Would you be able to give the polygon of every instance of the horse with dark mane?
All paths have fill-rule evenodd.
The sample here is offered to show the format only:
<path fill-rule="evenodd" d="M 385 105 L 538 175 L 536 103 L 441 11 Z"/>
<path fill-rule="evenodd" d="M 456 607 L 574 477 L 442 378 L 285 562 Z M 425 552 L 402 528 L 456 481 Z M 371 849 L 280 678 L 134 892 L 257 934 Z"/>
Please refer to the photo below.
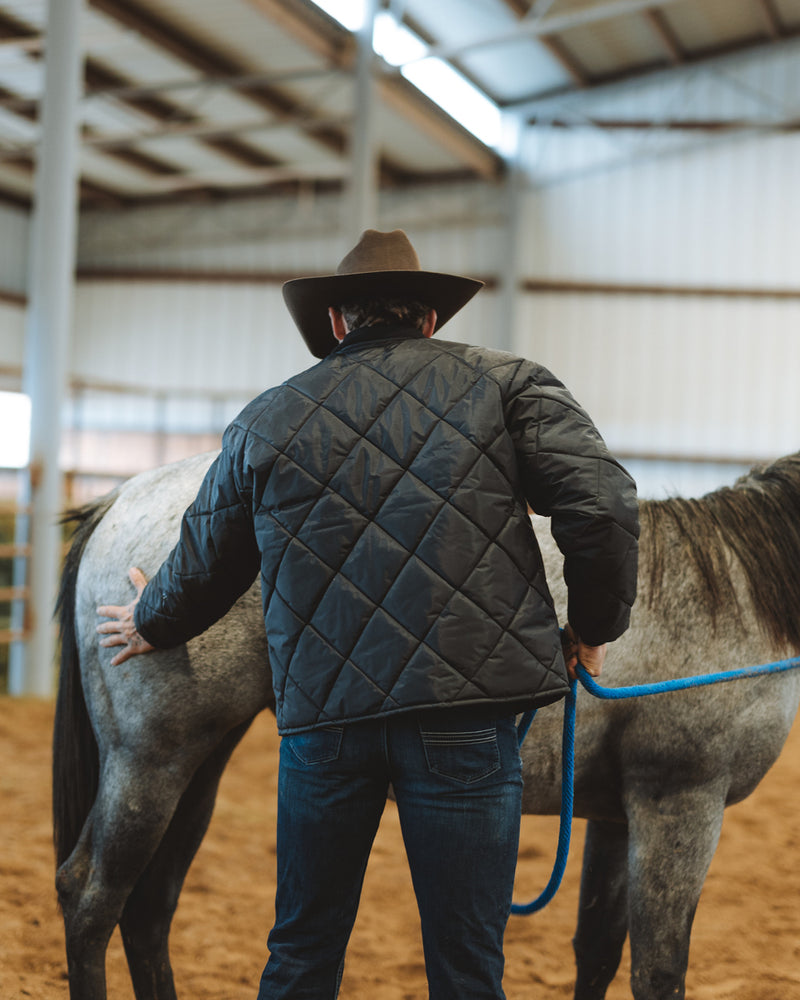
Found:
<path fill-rule="evenodd" d="M 101 601 L 123 604 L 132 599 L 126 571 L 135 564 L 152 576 L 176 540 L 180 521 L 214 455 L 205 455 L 137 476 L 109 496 L 75 513 L 79 523 L 64 570 L 59 601 L 62 658 L 54 737 L 53 795 L 58 895 L 64 914 L 71 1000 L 105 999 L 105 951 L 115 925 L 120 927 L 137 1000 L 175 1000 L 168 948 L 169 927 L 188 868 L 208 826 L 219 780 L 232 751 L 257 713 L 274 705 L 257 587 L 251 588 L 222 620 L 187 645 L 110 667 L 111 653 L 96 642 L 96 605 Z M 577 968 L 575 1000 L 602 1000 L 617 970 L 624 941 L 630 935 L 633 998 L 640 1000 L 683 998 L 692 920 L 719 835 L 725 807 L 750 794 L 779 755 L 800 702 L 800 671 L 789 672 L 631 701 L 600 701 L 580 692 L 576 727 L 575 814 L 588 819 L 575 949 Z M 605 674 L 612 687 L 682 677 L 786 658 L 800 651 L 800 453 L 779 460 L 704 498 L 641 502 L 640 593 L 629 630 L 609 651 Z M 525 813 L 554 814 L 560 809 L 560 706 L 542 708 L 522 748 Z M 566 594 L 559 555 L 544 520 L 534 521 L 561 620 L 566 620 Z"/>

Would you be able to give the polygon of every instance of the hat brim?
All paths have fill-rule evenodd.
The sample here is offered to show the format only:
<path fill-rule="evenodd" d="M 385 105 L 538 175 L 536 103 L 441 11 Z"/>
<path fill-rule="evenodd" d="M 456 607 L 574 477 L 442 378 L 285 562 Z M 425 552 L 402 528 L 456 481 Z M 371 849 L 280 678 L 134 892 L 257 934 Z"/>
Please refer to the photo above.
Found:
<path fill-rule="evenodd" d="M 417 300 L 437 311 L 436 332 L 457 313 L 483 286 L 483 281 L 460 276 L 426 271 L 397 271 L 391 270 L 299 278 L 288 281 L 283 286 L 284 300 L 291 315 L 312 354 L 318 358 L 325 358 L 337 345 L 331 326 L 327 308 L 369 298 L 401 298 Z"/>

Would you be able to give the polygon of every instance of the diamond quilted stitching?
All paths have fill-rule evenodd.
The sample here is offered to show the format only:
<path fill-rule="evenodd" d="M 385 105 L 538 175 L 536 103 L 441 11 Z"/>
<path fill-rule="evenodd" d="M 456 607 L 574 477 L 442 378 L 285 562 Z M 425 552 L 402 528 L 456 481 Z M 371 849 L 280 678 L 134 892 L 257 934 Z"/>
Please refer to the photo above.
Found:
<path fill-rule="evenodd" d="M 426 638 L 426 643 L 438 654 L 448 661 L 452 662 L 452 650 L 462 650 L 462 657 L 456 665 L 463 676 L 470 677 L 490 654 L 500 639 L 502 629 L 493 619 L 483 616 L 475 616 L 475 605 L 463 594 L 455 593 L 430 630 Z"/>
<path fill-rule="evenodd" d="M 334 570 L 322 563 L 317 556 L 298 540 L 292 540 L 286 548 L 284 559 L 276 575 L 275 588 L 297 616 L 306 621 L 310 620 L 316 605 L 335 574 Z M 302 580 L 302 586 L 297 586 L 297 580 Z"/>
<path fill-rule="evenodd" d="M 322 708 L 321 718 L 334 719 L 351 718 L 357 713 L 361 715 L 374 715 L 378 707 L 386 703 L 387 694 L 375 682 L 375 678 L 370 678 L 351 661 L 347 661 L 342 667 L 341 671 L 328 695 Z M 390 708 L 396 707 L 396 703 L 390 702 Z"/>
<path fill-rule="evenodd" d="M 402 566 L 408 558 L 407 550 L 375 523 L 370 523 L 354 546 L 351 553 L 341 568 L 342 574 L 376 603 L 381 601 Z"/>
<path fill-rule="evenodd" d="M 425 636 L 433 621 L 446 605 L 452 593 L 452 588 L 436 573 L 415 556 L 412 556 L 400 572 L 385 598 L 382 605 L 384 609 L 415 636 L 421 639 Z"/>
<path fill-rule="evenodd" d="M 392 489 L 403 475 L 403 470 L 388 456 L 370 442 L 360 439 L 328 483 L 328 487 L 355 509 L 370 518 L 374 517 L 384 499 L 386 491 Z"/>
<path fill-rule="evenodd" d="M 357 636 L 361 634 L 377 606 L 357 588 L 340 575 L 331 582 L 317 606 L 310 624 L 323 634 L 341 639 L 342 636 Z M 343 656 L 347 656 L 353 641 L 349 641 L 345 644 L 337 646 L 337 651 Z"/>
<path fill-rule="evenodd" d="M 530 586 L 530 582 L 504 550 L 498 546 L 492 546 L 484 552 L 480 560 L 461 586 L 462 593 L 478 606 L 487 603 L 487 596 L 491 594 L 494 620 L 503 628 L 509 628 Z"/>
<path fill-rule="evenodd" d="M 426 483 L 442 496 L 448 496 L 456 490 L 463 479 L 474 466 L 481 454 L 479 449 L 446 422 L 440 421 L 433 428 L 423 446 L 409 466 L 410 471 L 415 472 L 419 470 Z"/>
<path fill-rule="evenodd" d="M 405 548 L 407 552 L 412 552 L 445 502 L 424 483 L 409 473 L 405 473 L 396 484 L 375 517 L 376 523 L 391 537 Z"/>
<path fill-rule="evenodd" d="M 443 417 L 452 409 L 454 402 L 470 391 L 475 381 L 475 373 L 471 366 L 460 362 L 448 367 L 446 375 L 439 366 L 428 364 L 407 380 L 405 386 L 406 391 L 438 417 Z"/>
<path fill-rule="evenodd" d="M 485 537 L 466 517 L 449 504 L 445 504 L 427 530 L 416 550 L 416 554 L 429 565 L 435 566 L 438 573 L 442 576 L 454 587 L 460 587 L 481 557 L 487 545 Z"/>
<path fill-rule="evenodd" d="M 438 421 L 437 417 L 404 392 L 399 390 L 369 430 L 367 434 L 368 439 L 400 465 L 404 467 L 419 453 Z"/>
<path fill-rule="evenodd" d="M 317 501 L 297 534 L 297 538 L 322 562 L 335 571 L 339 568 L 347 556 L 353 538 L 358 536 L 365 529 L 369 522 L 368 517 L 355 508 L 348 498 L 340 496 L 337 492 L 326 491 Z"/>
<path fill-rule="evenodd" d="M 401 626 L 382 609 L 378 609 L 368 623 L 350 655 L 350 660 L 362 670 L 367 669 L 381 679 L 383 690 L 388 693 L 407 662 L 419 644 L 419 640 Z"/>
<path fill-rule="evenodd" d="M 360 441 L 361 435 L 335 414 L 323 408 L 319 408 L 310 414 L 303 427 L 303 435 L 296 435 L 284 450 L 285 454 L 302 469 L 313 469 L 315 476 L 324 482 L 328 481 L 347 458 L 350 452 Z"/>

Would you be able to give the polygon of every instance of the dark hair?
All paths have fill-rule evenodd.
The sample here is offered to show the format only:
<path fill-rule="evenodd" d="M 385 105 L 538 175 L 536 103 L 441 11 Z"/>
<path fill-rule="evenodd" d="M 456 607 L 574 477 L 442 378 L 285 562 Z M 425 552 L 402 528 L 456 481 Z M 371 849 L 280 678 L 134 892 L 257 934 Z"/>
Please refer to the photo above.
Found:
<path fill-rule="evenodd" d="M 354 302 L 343 304 L 338 307 L 342 314 L 348 329 L 353 330 L 365 327 L 400 324 L 422 330 L 425 318 L 432 307 L 414 300 L 388 299 L 365 299 Z"/>

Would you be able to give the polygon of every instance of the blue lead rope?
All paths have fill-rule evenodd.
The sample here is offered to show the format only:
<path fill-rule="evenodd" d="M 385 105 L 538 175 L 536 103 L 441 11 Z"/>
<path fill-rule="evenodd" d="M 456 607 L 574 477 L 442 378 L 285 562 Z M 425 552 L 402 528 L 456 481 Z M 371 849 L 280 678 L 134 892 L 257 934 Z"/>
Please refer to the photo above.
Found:
<path fill-rule="evenodd" d="M 556 860 L 549 880 L 545 888 L 537 898 L 526 904 L 512 903 L 511 910 L 513 914 L 528 915 L 542 909 L 552 898 L 560 886 L 566 866 L 569 851 L 573 809 L 575 716 L 577 696 L 577 682 L 572 679 L 565 701 L 562 735 L 562 799 Z M 524 714 L 518 726 L 518 731 L 520 746 L 525 737 L 535 714 L 535 710 Z"/>
<path fill-rule="evenodd" d="M 554 867 L 546 887 L 538 897 L 526 904 L 512 903 L 511 912 L 517 915 L 527 915 L 539 911 L 553 898 L 561 883 L 566 866 L 569 851 L 574 799 L 574 747 L 577 682 L 572 680 L 565 700 L 564 719 L 562 734 L 562 796 L 557 853 Z M 617 688 L 606 688 L 598 684 L 582 665 L 578 663 L 577 674 L 584 688 L 595 697 L 605 700 L 616 700 L 682 690 L 745 678 L 783 672 L 800 667 L 800 656 L 765 664 L 704 675 Z M 520 746 L 525 738 L 536 713 L 534 709 L 523 715 L 517 728 Z"/>
<path fill-rule="evenodd" d="M 588 692 L 594 696 L 606 700 L 614 700 L 682 690 L 762 675 L 782 672 L 800 667 L 800 656 L 770 663 L 697 676 L 693 676 L 659 682 L 616 688 L 604 688 L 579 665 L 578 672 L 581 682 Z"/>

